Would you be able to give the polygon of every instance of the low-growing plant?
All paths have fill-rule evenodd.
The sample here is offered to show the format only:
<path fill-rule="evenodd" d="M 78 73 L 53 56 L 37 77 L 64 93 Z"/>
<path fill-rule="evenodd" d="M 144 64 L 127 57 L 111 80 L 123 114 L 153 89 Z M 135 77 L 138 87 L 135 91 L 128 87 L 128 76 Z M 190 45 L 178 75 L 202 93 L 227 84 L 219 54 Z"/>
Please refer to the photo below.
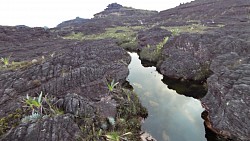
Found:
<path fill-rule="evenodd" d="M 109 85 L 109 83 L 107 83 L 108 88 L 110 92 L 113 92 L 114 88 L 120 83 L 118 82 L 115 83 L 114 80 L 114 78 Z"/>
<path fill-rule="evenodd" d="M 46 95 L 44 99 L 46 103 L 49 107 L 49 110 L 51 114 L 58 115 L 64 114 L 64 111 L 60 109 L 52 104 L 51 103 L 48 97 Z"/>
<path fill-rule="evenodd" d="M 64 114 L 64 111 L 58 108 L 52 104 L 51 105 L 50 99 L 49 99 L 46 94 L 43 98 L 43 93 L 41 92 L 38 97 L 33 97 L 33 98 L 27 95 L 25 100 L 23 100 L 23 103 L 25 103 L 25 106 L 23 107 L 26 107 L 32 110 L 32 114 L 24 117 L 22 120 L 24 122 L 30 121 L 34 121 L 36 119 L 43 117 L 43 115 L 57 115 Z"/>
<path fill-rule="evenodd" d="M 106 137 L 108 141 L 117 141 L 126 140 L 125 136 L 133 134 L 130 132 L 125 133 L 121 135 L 120 136 L 118 132 L 110 132 L 106 134 L 105 137 Z"/>
<path fill-rule="evenodd" d="M 176 36 L 180 34 L 180 30 L 178 28 L 175 28 L 170 30 L 171 31 L 173 36 Z"/>
<path fill-rule="evenodd" d="M 9 65 L 9 62 L 11 55 L 8 57 L 1 58 L 1 60 L 5 66 Z"/>
<path fill-rule="evenodd" d="M 23 117 L 21 121 L 24 122 L 35 121 L 43 116 L 38 113 L 33 111 L 32 110 L 32 114 L 24 117 L 24 119 Z"/>
<path fill-rule="evenodd" d="M 160 52 L 163 47 L 167 42 L 169 38 L 170 37 L 167 37 L 163 38 L 162 42 L 158 43 L 156 46 L 156 51 L 159 52 Z"/>
<path fill-rule="evenodd" d="M 27 94 L 25 101 L 24 99 L 24 103 L 27 105 L 24 107 L 27 107 L 31 109 L 32 109 L 32 115 L 33 113 L 37 113 L 41 115 L 42 115 L 43 107 L 42 103 L 43 99 L 42 97 L 43 93 L 41 92 L 38 98 L 34 97 L 35 98 L 32 98 L 28 95 Z"/>

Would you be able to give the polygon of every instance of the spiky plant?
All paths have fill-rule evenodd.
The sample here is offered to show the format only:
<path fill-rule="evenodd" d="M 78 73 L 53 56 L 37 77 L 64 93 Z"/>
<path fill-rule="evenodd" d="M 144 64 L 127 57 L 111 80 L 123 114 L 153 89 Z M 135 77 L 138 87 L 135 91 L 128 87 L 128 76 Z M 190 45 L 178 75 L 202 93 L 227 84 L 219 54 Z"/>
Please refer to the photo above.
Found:
<path fill-rule="evenodd" d="M 116 86 L 120 83 L 118 82 L 115 83 L 114 80 L 114 78 L 109 85 L 109 83 L 107 83 L 107 84 L 109 91 L 112 92 L 114 90 L 115 86 Z"/>

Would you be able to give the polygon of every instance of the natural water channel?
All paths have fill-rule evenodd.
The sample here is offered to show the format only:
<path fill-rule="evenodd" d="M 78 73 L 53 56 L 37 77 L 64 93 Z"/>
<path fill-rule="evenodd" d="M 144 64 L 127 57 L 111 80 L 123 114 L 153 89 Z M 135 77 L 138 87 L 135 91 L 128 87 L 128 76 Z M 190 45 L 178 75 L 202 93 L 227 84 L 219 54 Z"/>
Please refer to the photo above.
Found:
<path fill-rule="evenodd" d="M 139 58 L 136 53 L 128 53 L 132 56 L 132 60 L 129 66 L 129 75 L 127 79 L 134 88 L 134 90 L 138 95 L 143 105 L 148 109 L 149 115 L 148 117 L 142 125 L 142 130 L 147 132 L 151 134 L 157 141 L 206 141 L 205 135 L 205 131 L 201 114 L 204 110 L 201 105 L 200 101 L 197 100 L 191 97 L 186 97 L 177 93 L 173 90 L 169 89 L 167 85 L 162 82 L 163 76 L 157 72 L 155 67 L 143 67 Z"/>

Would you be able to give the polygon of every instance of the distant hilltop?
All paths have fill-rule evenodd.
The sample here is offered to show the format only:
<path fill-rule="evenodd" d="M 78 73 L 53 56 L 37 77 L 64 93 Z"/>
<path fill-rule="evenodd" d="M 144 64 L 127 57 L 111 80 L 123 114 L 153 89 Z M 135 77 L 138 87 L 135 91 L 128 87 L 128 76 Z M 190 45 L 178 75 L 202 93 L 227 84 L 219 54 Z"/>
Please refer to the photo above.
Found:
<path fill-rule="evenodd" d="M 156 14 L 159 12 L 155 11 L 145 10 L 137 9 L 130 7 L 123 6 L 120 4 L 116 3 L 112 3 L 110 4 L 109 4 L 105 10 L 101 12 L 94 15 L 94 18 L 101 18 L 117 16 L 131 16 L 135 17 L 142 16 L 147 16 Z"/>
<path fill-rule="evenodd" d="M 70 26 L 76 26 L 84 23 L 88 21 L 90 19 L 79 18 L 81 17 L 76 17 L 76 18 L 71 20 L 65 21 L 61 23 L 58 25 L 56 26 L 59 28 Z"/>
<path fill-rule="evenodd" d="M 123 7 L 123 6 L 117 3 L 112 3 L 110 4 L 109 4 L 105 10 L 119 9 Z"/>

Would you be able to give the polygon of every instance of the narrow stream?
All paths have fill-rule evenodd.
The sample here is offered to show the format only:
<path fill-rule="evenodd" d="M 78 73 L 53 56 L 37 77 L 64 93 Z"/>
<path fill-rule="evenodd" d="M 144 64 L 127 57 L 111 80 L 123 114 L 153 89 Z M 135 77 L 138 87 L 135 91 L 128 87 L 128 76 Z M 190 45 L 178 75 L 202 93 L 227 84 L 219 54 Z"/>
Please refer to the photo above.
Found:
<path fill-rule="evenodd" d="M 205 135 L 205 131 L 201 114 L 205 110 L 201 107 L 201 103 L 197 100 L 191 97 L 186 97 L 182 95 L 177 94 L 175 90 L 168 89 L 167 85 L 162 82 L 163 76 L 157 72 L 155 67 L 148 67 L 146 68 L 142 66 L 138 56 L 136 53 L 129 53 L 132 58 L 129 68 L 130 73 L 127 79 L 132 86 L 134 87 L 134 91 L 138 94 L 143 105 L 147 108 L 149 113 L 149 117 L 145 121 L 142 126 L 142 130 L 147 132 L 151 134 L 158 141 L 206 141 Z"/>

